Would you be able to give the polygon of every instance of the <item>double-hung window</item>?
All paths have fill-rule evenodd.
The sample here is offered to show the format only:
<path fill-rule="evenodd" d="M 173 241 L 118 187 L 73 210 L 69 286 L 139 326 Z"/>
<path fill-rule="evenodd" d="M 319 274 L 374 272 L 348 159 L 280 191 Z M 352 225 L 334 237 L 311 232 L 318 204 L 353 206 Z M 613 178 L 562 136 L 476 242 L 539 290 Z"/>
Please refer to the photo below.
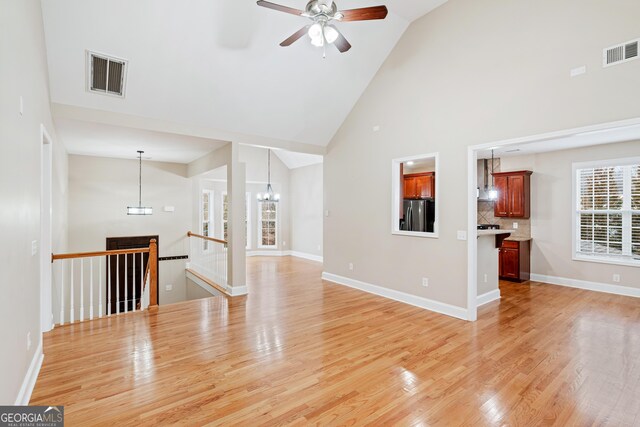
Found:
<path fill-rule="evenodd" d="M 640 158 L 574 164 L 575 213 L 574 218 L 575 230 L 574 247 L 575 259 L 629 265 L 640 265 Z"/>
<path fill-rule="evenodd" d="M 228 241 L 228 210 L 229 206 L 227 193 L 223 191 L 222 196 L 222 220 L 223 240 Z M 249 228 L 250 216 L 250 207 L 251 193 L 246 193 L 245 214 L 245 245 L 246 249 L 250 249 L 251 245 L 251 237 Z"/>
<path fill-rule="evenodd" d="M 210 238 L 213 234 L 212 224 L 213 212 L 213 192 L 210 190 L 203 190 L 202 194 L 201 215 L 201 234 Z M 209 250 L 209 241 L 203 239 L 203 250 Z"/>
<path fill-rule="evenodd" d="M 277 231 L 278 217 L 278 202 L 268 201 L 258 201 L 258 246 L 261 248 L 272 248 L 277 247 L 278 229 Z"/>

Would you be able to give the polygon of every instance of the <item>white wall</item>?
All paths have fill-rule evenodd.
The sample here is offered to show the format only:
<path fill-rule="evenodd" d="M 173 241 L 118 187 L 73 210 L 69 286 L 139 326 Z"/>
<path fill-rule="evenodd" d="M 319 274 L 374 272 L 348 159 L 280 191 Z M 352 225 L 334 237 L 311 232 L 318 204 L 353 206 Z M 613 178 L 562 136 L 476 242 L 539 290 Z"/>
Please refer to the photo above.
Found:
<path fill-rule="evenodd" d="M 331 273 L 461 307 L 467 304 L 467 242 L 457 240 L 457 230 L 467 230 L 467 211 L 477 206 L 467 206 L 467 147 L 471 145 L 612 121 L 640 116 L 640 60 L 604 69 L 602 65 L 602 48 L 639 37 L 637 18 L 640 14 L 640 2 L 617 0 L 604 2 L 597 0 L 543 0 L 534 2 L 523 0 L 451 0 L 411 25 L 381 68 L 329 145 L 324 169 L 325 208 L 331 212 L 324 222 L 325 271 Z M 391 235 L 391 159 L 431 152 L 440 152 L 439 182 L 440 232 L 439 240 Z M 587 65 L 588 74 L 573 79 L 569 76 L 570 68 Z M 429 277 L 429 287 L 421 287 L 421 277 Z M 347 266 L 351 261 L 355 265 L 352 272 Z"/>
<path fill-rule="evenodd" d="M 50 113 L 47 67 L 40 2 L 33 0 L 14 1 L 0 0 L 0 79 L 0 176 L 0 305 L 0 404 L 14 404 L 18 398 L 27 398 L 19 393 L 31 363 L 39 357 L 37 350 L 40 343 L 40 275 L 39 254 L 31 256 L 31 242 L 40 240 L 40 154 L 41 144 L 40 125 L 44 125 L 53 140 L 53 248 L 54 252 L 64 251 L 66 247 L 66 232 L 67 156 L 64 148 L 56 136 Z M 18 113 L 21 95 L 24 103 L 24 114 Z M 30 332 L 32 346 L 27 350 L 27 336 Z"/>
<path fill-rule="evenodd" d="M 279 204 L 279 221 L 280 231 L 277 248 L 258 248 L 258 206 L 256 197 L 258 193 L 266 190 L 268 172 L 267 167 L 267 149 L 248 146 L 240 146 L 240 161 L 246 164 L 246 192 L 250 193 L 250 238 L 251 242 L 250 251 L 266 251 L 277 252 L 291 249 L 290 212 L 291 201 L 290 192 L 290 171 L 275 154 L 271 153 L 271 181 L 275 192 L 280 193 L 281 197 Z M 196 177 L 197 183 L 196 195 L 203 189 L 212 189 L 214 193 L 214 228 L 216 237 L 222 238 L 221 221 L 222 214 L 221 195 L 226 189 L 226 168 L 222 167 L 208 173 Z M 195 222 L 193 226 L 195 230 L 200 230 L 199 218 L 196 209 L 194 218 Z M 195 206 L 199 209 L 200 199 Z"/>
<path fill-rule="evenodd" d="M 142 161 L 142 205 L 153 207 L 153 216 L 127 216 L 126 206 L 136 206 L 138 202 L 138 161 L 71 155 L 69 159 L 69 249 L 74 251 L 106 250 L 106 237 L 117 237 L 151 235 L 159 235 L 159 256 L 188 255 L 188 243 L 186 234 L 192 227 L 192 180 L 187 177 L 187 165 L 148 161 Z M 186 300 L 185 260 L 171 260 L 159 262 L 159 304 L 166 304 Z M 163 206 L 175 206 L 175 212 L 163 212 Z M 165 285 L 173 285 L 173 291 L 165 291 Z M 135 146 L 132 150 L 132 158 L 135 154 Z"/>
<path fill-rule="evenodd" d="M 291 249 L 296 252 L 318 256 L 322 257 L 323 219 L 323 164 L 318 164 L 294 169 L 290 170 L 291 226 L 291 232 L 292 242 Z"/>
<path fill-rule="evenodd" d="M 574 207 L 572 195 L 572 163 L 624 158 L 640 156 L 640 141 L 622 143 L 551 152 L 524 156 L 506 157 L 502 158 L 502 170 L 532 170 L 531 183 L 531 232 L 532 236 L 531 273 L 547 276 L 640 288 L 640 268 L 634 267 L 577 261 L 572 260 L 572 235 L 575 229 L 572 218 Z M 621 274 L 621 283 L 613 283 L 613 274 Z"/>

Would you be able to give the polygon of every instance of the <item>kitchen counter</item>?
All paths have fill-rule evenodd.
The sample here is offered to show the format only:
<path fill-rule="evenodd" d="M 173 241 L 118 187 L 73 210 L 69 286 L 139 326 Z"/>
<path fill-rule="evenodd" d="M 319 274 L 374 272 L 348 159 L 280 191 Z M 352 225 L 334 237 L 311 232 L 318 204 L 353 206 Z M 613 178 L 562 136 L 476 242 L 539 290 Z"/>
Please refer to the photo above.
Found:
<path fill-rule="evenodd" d="M 477 235 L 480 236 L 494 236 L 504 234 L 511 234 L 515 232 L 515 230 L 499 229 L 492 229 L 488 230 L 477 230 Z"/>

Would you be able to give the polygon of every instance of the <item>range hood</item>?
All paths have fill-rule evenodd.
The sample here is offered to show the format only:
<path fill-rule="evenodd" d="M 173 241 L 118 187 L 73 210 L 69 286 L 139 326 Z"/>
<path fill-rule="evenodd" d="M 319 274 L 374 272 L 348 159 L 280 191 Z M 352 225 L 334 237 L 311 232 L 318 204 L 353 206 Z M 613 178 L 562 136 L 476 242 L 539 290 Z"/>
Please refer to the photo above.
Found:
<path fill-rule="evenodd" d="M 491 187 L 491 159 L 479 159 L 477 165 L 477 174 L 478 196 L 478 201 L 492 201 L 489 197 L 489 191 Z"/>

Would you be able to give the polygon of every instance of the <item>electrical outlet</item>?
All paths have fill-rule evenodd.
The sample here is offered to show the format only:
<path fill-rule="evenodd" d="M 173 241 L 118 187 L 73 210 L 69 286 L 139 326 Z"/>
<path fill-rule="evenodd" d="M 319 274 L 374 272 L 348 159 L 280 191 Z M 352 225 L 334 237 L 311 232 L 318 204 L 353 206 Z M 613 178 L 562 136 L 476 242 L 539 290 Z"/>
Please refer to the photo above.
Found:
<path fill-rule="evenodd" d="M 428 287 L 429 285 L 429 279 L 427 278 L 422 278 L 422 286 L 424 287 Z"/>
<path fill-rule="evenodd" d="M 486 274 L 484 274 L 484 279 L 483 277 L 484 283 L 488 283 L 488 275 Z"/>
<path fill-rule="evenodd" d="M 24 112 L 24 105 L 23 96 L 20 96 L 19 101 L 19 112 L 20 116 L 23 116 Z"/>
<path fill-rule="evenodd" d="M 378 132 L 380 130 L 380 126 L 379 125 L 375 125 L 373 128 L 373 132 Z"/>
<path fill-rule="evenodd" d="M 29 351 L 31 347 L 32 343 L 31 338 L 31 334 L 29 331 L 27 334 L 27 351 Z"/>
<path fill-rule="evenodd" d="M 514 230 L 517 230 L 519 226 L 518 223 L 519 222 L 513 222 L 512 226 Z"/>
<path fill-rule="evenodd" d="M 173 286 L 170 284 L 168 285 L 166 285 L 165 288 L 166 291 L 171 291 L 173 290 Z"/>
<path fill-rule="evenodd" d="M 467 240 L 467 232 L 465 231 L 457 231 L 457 239 L 463 241 Z"/>
<path fill-rule="evenodd" d="M 318 245 L 317 248 L 318 251 L 321 251 L 321 245 Z"/>
<path fill-rule="evenodd" d="M 613 282 L 618 283 L 620 283 L 621 279 L 621 278 L 620 274 L 613 274 Z"/>
<path fill-rule="evenodd" d="M 348 267 L 350 271 L 353 271 L 354 270 L 354 266 L 353 263 L 349 263 Z"/>
<path fill-rule="evenodd" d="M 325 210 L 325 217 L 329 217 L 330 216 L 330 212 L 329 210 Z"/>
<path fill-rule="evenodd" d="M 587 68 L 586 66 L 582 66 L 580 67 L 579 67 L 571 69 L 570 74 L 571 77 L 576 77 L 580 75 L 586 74 L 587 70 Z"/>
<path fill-rule="evenodd" d="M 286 241 L 282 241 L 283 248 L 284 247 L 286 247 Z"/>
<path fill-rule="evenodd" d="M 38 242 L 37 240 L 33 240 L 31 244 L 31 255 L 33 256 L 37 254 L 38 250 Z"/>

